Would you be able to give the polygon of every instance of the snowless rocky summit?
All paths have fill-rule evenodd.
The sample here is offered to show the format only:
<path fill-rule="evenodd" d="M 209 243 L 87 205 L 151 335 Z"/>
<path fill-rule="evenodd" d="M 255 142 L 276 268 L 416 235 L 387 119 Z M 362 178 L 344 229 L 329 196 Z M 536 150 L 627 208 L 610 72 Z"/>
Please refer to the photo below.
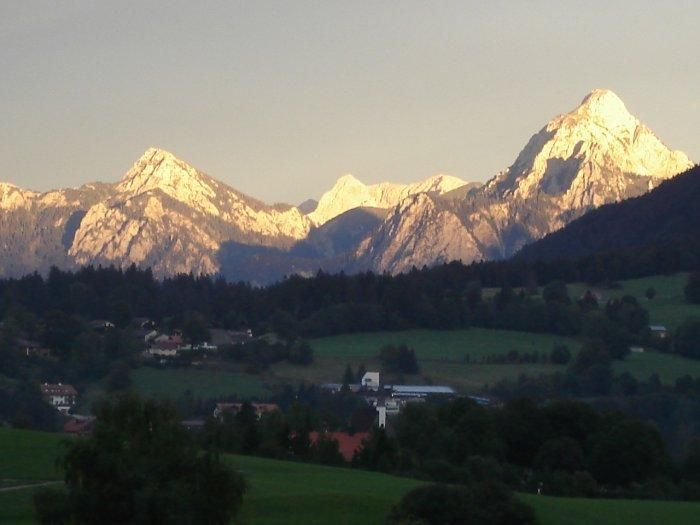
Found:
<path fill-rule="evenodd" d="M 117 184 L 90 183 L 78 188 L 38 193 L 0 182 L 0 275 L 20 275 L 35 271 L 46 272 L 51 265 L 67 268 L 88 264 L 138 265 L 152 268 L 159 277 L 183 272 L 214 273 L 224 269 L 231 280 L 243 276 L 260 283 L 295 272 L 313 273 L 320 267 L 350 271 L 365 270 L 397 272 L 453 260 L 469 261 L 508 257 L 525 244 L 554 231 L 595 206 L 640 195 L 693 165 L 684 153 L 670 150 L 643 124 L 628 112 L 622 101 L 610 90 L 593 90 L 574 111 L 556 117 L 532 137 L 512 165 L 479 188 L 453 176 L 437 175 L 419 183 L 366 185 L 350 175 L 343 176 L 308 215 L 287 204 L 271 206 L 247 196 L 202 173 L 166 151 L 152 147 L 143 154 Z"/>
<path fill-rule="evenodd" d="M 132 263 L 153 267 L 158 274 L 171 274 L 184 272 L 213 273 L 218 272 L 217 254 L 223 242 L 232 241 L 268 245 L 287 245 L 306 236 L 311 222 L 294 207 L 281 208 L 268 206 L 242 194 L 196 170 L 170 153 L 160 149 L 150 148 L 134 165 L 116 186 L 116 192 L 110 199 L 96 204 L 89 209 L 76 232 L 69 253 L 78 264 L 89 264 L 97 261 L 125 265 Z"/>
<path fill-rule="evenodd" d="M 315 225 L 321 225 L 349 210 L 361 207 L 381 208 L 386 209 L 391 208 L 399 204 L 405 197 L 421 193 L 434 193 L 440 195 L 466 185 L 466 181 L 453 176 L 441 174 L 429 178 L 423 181 L 411 184 L 382 183 L 371 185 L 366 185 L 352 175 L 348 174 L 338 179 L 331 190 L 323 194 L 315 210 L 308 215 Z"/>
<path fill-rule="evenodd" d="M 571 112 L 556 117 L 532 137 L 511 166 L 497 175 L 481 188 L 468 194 L 464 199 L 447 203 L 434 196 L 407 199 L 391 211 L 382 225 L 358 247 L 355 268 L 397 273 L 417 267 L 453 260 L 471 261 L 508 257 L 525 244 L 560 228 L 593 207 L 639 195 L 694 165 L 683 152 L 670 150 L 643 124 L 628 112 L 620 98 L 610 90 L 596 89 L 584 98 L 581 104 Z"/>
<path fill-rule="evenodd" d="M 536 198 L 539 193 L 557 197 L 562 207 L 573 209 L 599 205 L 639 194 L 640 183 L 645 182 L 647 190 L 693 165 L 683 152 L 669 150 L 650 129 L 629 113 L 623 102 L 611 90 L 597 89 L 586 96 L 576 109 L 553 119 L 539 132 L 533 136 L 512 165 L 489 182 L 488 187 L 503 197 Z"/>

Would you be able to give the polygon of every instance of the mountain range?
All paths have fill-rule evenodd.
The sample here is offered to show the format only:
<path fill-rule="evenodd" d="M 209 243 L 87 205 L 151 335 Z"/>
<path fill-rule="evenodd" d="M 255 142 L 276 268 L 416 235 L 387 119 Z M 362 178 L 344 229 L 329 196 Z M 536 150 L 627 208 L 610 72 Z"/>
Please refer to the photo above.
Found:
<path fill-rule="evenodd" d="M 482 185 L 447 175 L 437 175 L 413 184 L 382 183 L 368 186 L 351 175 L 345 175 L 317 202 L 310 200 L 299 206 L 264 204 L 204 174 L 165 150 L 149 148 L 116 184 L 93 183 L 77 188 L 40 193 L 0 183 L 0 275 L 15 276 L 35 271 L 44 272 L 52 265 L 67 268 L 90 264 L 151 267 L 158 277 L 182 273 L 221 273 L 230 279 L 266 283 L 292 273 L 311 274 L 319 269 L 354 272 L 367 270 L 395 273 L 451 260 L 474 261 L 509 257 L 526 245 L 559 229 L 596 207 L 639 196 L 694 165 L 684 153 L 667 148 L 650 129 L 629 113 L 621 100 L 611 90 L 593 90 L 574 110 L 554 118 L 529 140 L 512 165 Z"/>

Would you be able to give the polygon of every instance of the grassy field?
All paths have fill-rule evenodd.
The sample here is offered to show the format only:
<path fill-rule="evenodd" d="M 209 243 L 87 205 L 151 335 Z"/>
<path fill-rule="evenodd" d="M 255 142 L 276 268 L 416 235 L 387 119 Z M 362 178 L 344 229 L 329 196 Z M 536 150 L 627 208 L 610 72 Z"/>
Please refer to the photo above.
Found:
<path fill-rule="evenodd" d="M 700 305 L 693 305 L 686 302 L 683 290 L 687 281 L 687 274 L 676 274 L 668 276 L 655 276 L 632 280 L 620 281 L 621 288 L 616 290 L 600 289 L 592 288 L 607 299 L 629 295 L 636 297 L 644 307 L 649 311 L 651 324 L 663 324 L 671 329 L 675 328 L 688 317 L 700 317 Z M 591 287 L 578 283 L 569 286 L 569 292 L 572 297 L 578 297 Z M 656 295 L 653 300 L 648 300 L 644 295 L 649 288 L 654 288 Z"/>
<path fill-rule="evenodd" d="M 280 383 L 314 383 L 339 382 L 348 363 L 356 371 L 361 364 L 371 371 L 381 367 L 376 357 L 380 348 L 388 344 L 406 344 L 415 349 L 421 366 L 421 374 L 404 378 L 405 382 L 447 384 L 464 393 L 477 393 L 501 380 L 516 378 L 521 374 L 536 375 L 564 370 L 563 366 L 538 363 L 496 365 L 479 363 L 480 358 L 492 355 L 503 355 L 514 349 L 521 353 L 548 353 L 555 344 L 564 343 L 575 353 L 580 346 L 580 341 L 544 334 L 536 334 L 512 331 L 473 328 L 466 330 L 438 331 L 424 330 L 347 334 L 310 340 L 315 356 L 314 363 L 307 367 L 278 363 L 259 376 L 228 369 L 156 369 L 144 367 L 134 371 L 132 376 L 135 388 L 141 395 L 180 398 L 187 389 L 199 398 L 237 396 L 250 399 L 264 399 L 270 395 L 269 385 Z M 621 288 L 616 290 L 596 289 L 605 299 L 632 294 L 649 310 L 652 323 L 664 324 L 672 329 L 689 316 L 700 316 L 700 305 L 687 305 L 682 294 L 688 275 L 680 274 L 671 276 L 660 276 L 620 282 Z M 700 362 L 668 355 L 648 352 L 630 355 L 628 359 L 614 364 L 616 372 L 629 372 L 639 379 L 648 379 L 651 374 L 658 373 L 664 383 L 673 383 L 677 378 L 687 374 L 700 378 Z M 82 409 L 87 410 L 100 393 L 99 388 L 94 388 L 82 397 Z M 571 297 L 581 296 L 589 287 L 581 283 L 568 285 Z M 652 286 L 658 294 L 652 301 L 645 298 L 645 292 Z M 485 296 L 496 290 L 484 290 Z M 465 363 L 465 356 L 471 359 Z"/>
<path fill-rule="evenodd" d="M 447 384 L 465 393 L 477 392 L 503 379 L 517 378 L 521 374 L 536 375 L 565 370 L 563 366 L 539 363 L 531 364 L 484 364 L 476 361 L 484 356 L 505 354 L 511 350 L 516 350 L 521 353 L 534 351 L 549 352 L 554 344 L 565 343 L 575 354 L 581 343 L 574 339 L 558 337 L 550 335 L 474 328 L 467 330 L 441 331 L 419 330 L 350 334 L 315 339 L 311 341 L 315 356 L 314 362 L 309 368 L 281 364 L 273 366 L 268 381 L 304 381 L 312 383 L 338 382 L 348 363 L 356 370 L 362 364 L 368 369 L 379 369 L 380 365 L 376 357 L 382 345 L 405 343 L 415 349 L 421 366 L 421 373 L 417 376 L 407 376 L 406 381 L 422 383 L 428 379 L 435 384 Z M 687 374 L 700 378 L 700 361 L 654 352 L 646 352 L 642 354 L 633 354 L 623 361 L 615 361 L 614 366 L 617 373 L 628 372 L 637 378 L 646 380 L 654 373 L 658 373 L 663 383 L 672 384 L 678 378 Z M 471 362 L 465 362 L 464 355 L 470 355 Z M 647 289 L 638 283 L 636 288 Z"/>
<path fill-rule="evenodd" d="M 468 354 L 473 360 L 491 355 L 501 355 L 513 350 L 524 352 L 540 351 L 549 353 L 554 344 L 562 343 L 577 346 L 574 340 L 544 334 L 535 334 L 522 332 L 473 328 L 466 330 L 436 331 L 426 330 L 410 330 L 399 332 L 384 332 L 349 334 L 316 339 L 311 341 L 315 356 L 358 358 L 375 357 L 382 346 L 390 344 L 407 344 L 416 351 L 417 357 L 422 360 L 444 359 L 461 360 Z"/>
<path fill-rule="evenodd" d="M 352 525 L 357 523 L 382 524 L 391 508 L 407 491 L 419 485 L 418 481 L 349 469 L 339 469 L 320 466 L 247 457 L 234 457 L 231 463 L 247 476 L 252 489 L 245 499 L 241 522 L 248 525 L 274 525 L 278 524 L 321 525 L 332 523 Z"/>
<path fill-rule="evenodd" d="M 674 355 L 649 351 L 642 353 L 632 353 L 626 357 L 624 361 L 613 361 L 613 368 L 616 373 L 628 372 L 636 378 L 647 380 L 653 373 L 657 373 L 664 384 L 672 384 L 679 378 L 686 375 L 690 375 L 694 377 L 700 377 L 700 360 L 689 359 Z"/>
<path fill-rule="evenodd" d="M 53 434 L 23 430 L 0 428 L 0 480 L 15 480 L 20 484 L 31 481 L 58 479 L 59 475 L 55 462 L 60 453 L 64 437 L 58 434 Z"/>
<path fill-rule="evenodd" d="M 520 495 L 521 499 L 534 508 L 540 525 L 690 525 L 700 522 L 700 503 L 690 502 L 645 501 L 627 500 L 601 500 L 545 497 L 532 495 Z"/>
<path fill-rule="evenodd" d="M 419 481 L 376 473 L 249 457 L 235 456 L 226 459 L 247 477 L 250 487 L 238 523 L 245 525 L 320 525 L 329 523 L 346 524 L 381 524 L 392 506 L 409 490 L 419 485 Z M 555 498 L 522 494 L 518 496 L 534 508 L 541 525 L 652 525 L 662 523 L 666 525 L 685 525 L 697 523 L 700 512 L 700 503 Z M 55 460 L 62 439 L 59 435 L 5 429 L 0 429 L 0 478 L 9 476 L 27 481 L 56 479 Z M 31 499 L 33 488 L 9 492 L 0 492 L 0 524 L 26 524 L 34 522 Z"/>
<path fill-rule="evenodd" d="M 419 330 L 349 334 L 315 339 L 309 342 L 314 350 L 314 363 L 308 367 L 297 367 L 285 364 L 275 365 L 271 370 L 277 380 L 320 383 L 340 381 L 346 365 L 350 364 L 355 371 L 362 364 L 368 369 L 379 369 L 380 365 L 376 357 L 381 347 L 388 344 L 406 344 L 415 350 L 421 367 L 420 375 L 405 377 L 406 381 L 422 383 L 428 379 L 434 383 L 448 384 L 464 392 L 475 392 L 504 378 L 516 377 L 523 373 L 536 374 L 562 370 L 560 366 L 544 364 L 498 365 L 482 364 L 477 361 L 489 355 L 503 355 L 513 350 L 523 353 L 549 353 L 555 344 L 565 343 L 575 352 L 580 344 L 572 339 L 543 334 L 474 328 L 467 330 L 437 331 Z M 465 356 L 469 356 L 470 362 L 465 362 Z"/>

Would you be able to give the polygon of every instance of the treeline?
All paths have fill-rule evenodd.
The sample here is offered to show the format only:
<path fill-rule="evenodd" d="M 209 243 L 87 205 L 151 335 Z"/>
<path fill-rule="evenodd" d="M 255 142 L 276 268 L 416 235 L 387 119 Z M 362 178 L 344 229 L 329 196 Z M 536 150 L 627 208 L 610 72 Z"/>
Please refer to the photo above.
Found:
<path fill-rule="evenodd" d="M 320 336 L 347 332 L 417 328 L 446 329 L 475 326 L 575 335 L 584 328 L 586 313 L 596 306 L 594 297 L 570 298 L 562 280 L 542 281 L 524 271 L 518 279 L 498 270 L 499 264 L 465 266 L 453 263 L 441 267 L 392 276 L 368 273 L 351 276 L 319 273 L 315 278 L 292 277 L 282 283 L 266 288 L 256 288 L 244 283 L 229 283 L 221 279 L 183 275 L 162 281 L 155 280 L 149 270 L 142 271 L 133 267 L 127 270 L 86 268 L 74 273 L 53 269 L 47 278 L 37 275 L 0 281 L 0 317 L 21 331 L 39 335 L 46 344 L 60 348 L 90 319 L 108 319 L 124 329 L 134 317 L 148 317 L 167 327 L 193 330 L 204 323 L 208 328 L 251 328 L 257 333 L 273 332 L 289 340 L 302 336 Z M 483 297 L 483 286 L 501 287 L 495 297 Z M 546 282 L 541 299 L 536 296 L 539 282 Z M 628 298 L 622 308 L 631 309 L 633 300 Z M 514 285 L 524 285 L 516 294 Z"/>
<path fill-rule="evenodd" d="M 667 455 L 661 435 L 654 426 L 616 412 L 597 412 L 586 404 L 572 401 L 559 401 L 541 405 L 525 399 L 513 400 L 498 409 L 481 407 L 466 398 L 444 404 L 409 404 L 395 421 L 393 436 L 377 429 L 356 457 L 353 464 L 361 467 L 417 477 L 443 483 L 467 484 L 489 480 L 504 482 L 516 490 L 566 496 L 700 500 L 700 440 L 692 441 L 682 459 L 676 463 Z"/>
<path fill-rule="evenodd" d="M 618 411 L 599 411 L 582 402 L 558 401 L 541 404 L 525 399 L 510 400 L 501 407 L 482 407 L 467 398 L 447 402 L 408 404 L 392 422 L 390 432 L 375 427 L 351 460 L 352 467 L 387 472 L 442 483 L 469 485 L 488 483 L 505 484 L 515 490 L 565 496 L 700 500 L 700 439 L 691 440 L 677 461 L 668 455 L 662 436 L 655 426 Z M 203 446 L 231 452 L 346 466 L 335 440 L 323 436 L 324 431 L 331 430 L 317 411 L 299 403 L 294 403 L 285 410 L 256 416 L 252 406 L 245 404 L 239 412 L 220 421 L 210 419 L 198 437 Z M 319 431 L 321 436 L 315 443 L 309 438 L 312 431 Z"/>

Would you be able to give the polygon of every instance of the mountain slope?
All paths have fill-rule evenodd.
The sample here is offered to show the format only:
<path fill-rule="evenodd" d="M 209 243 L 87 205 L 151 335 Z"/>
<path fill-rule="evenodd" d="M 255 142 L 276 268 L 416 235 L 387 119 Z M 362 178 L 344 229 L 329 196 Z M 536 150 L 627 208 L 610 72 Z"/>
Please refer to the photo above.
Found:
<path fill-rule="evenodd" d="M 592 208 L 640 195 L 693 165 L 684 153 L 667 149 L 647 127 L 629 113 L 620 99 L 609 90 L 593 90 L 573 111 L 555 118 L 533 136 L 511 166 L 497 175 L 481 188 L 467 192 L 463 198 L 440 200 L 430 196 L 409 206 L 399 205 L 400 214 L 393 213 L 358 250 L 356 268 L 397 273 L 418 266 L 435 264 L 451 258 L 466 262 L 509 257 L 525 245 L 559 229 Z M 431 232 L 431 235 L 418 235 L 422 232 Z"/>
<path fill-rule="evenodd" d="M 659 186 L 648 194 L 621 202 L 604 206 L 587 214 L 563 228 L 524 248 L 515 257 L 531 260 L 545 260 L 568 259 L 604 252 L 655 245 L 666 245 L 693 239 L 697 242 L 700 238 L 700 190 L 700 166 L 696 166 Z"/>
<path fill-rule="evenodd" d="M 96 203 L 113 195 L 114 189 L 110 184 L 92 183 L 76 189 L 57 190 L 41 193 L 21 189 L 9 184 L 0 184 L 0 276 L 17 276 L 36 271 L 44 273 L 53 265 L 65 268 L 73 265 L 72 259 L 67 252 L 76 231 L 87 209 Z"/>
<path fill-rule="evenodd" d="M 144 266 L 151 266 L 159 276 L 183 272 L 214 273 L 218 271 L 217 252 L 223 242 L 231 241 L 268 246 L 288 246 L 308 233 L 311 222 L 294 207 L 271 207 L 244 195 L 196 170 L 170 153 L 157 149 L 149 149 L 134 165 L 117 185 L 113 196 L 92 206 L 80 223 L 69 252 L 78 264 L 102 263 L 123 266 L 135 263 Z"/>

